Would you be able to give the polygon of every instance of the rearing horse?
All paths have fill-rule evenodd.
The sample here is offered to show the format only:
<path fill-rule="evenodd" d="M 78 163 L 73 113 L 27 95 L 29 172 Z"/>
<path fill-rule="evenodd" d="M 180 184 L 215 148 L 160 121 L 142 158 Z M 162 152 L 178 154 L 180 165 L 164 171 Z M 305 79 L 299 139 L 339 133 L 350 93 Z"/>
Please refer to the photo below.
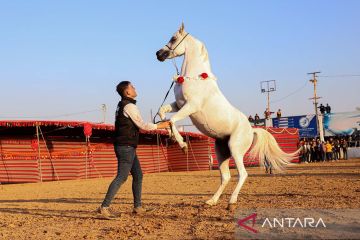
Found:
<path fill-rule="evenodd" d="M 221 184 L 216 192 L 210 200 L 205 203 L 209 205 L 215 205 L 231 177 L 229 169 L 229 160 L 231 156 L 234 158 L 239 177 L 237 185 L 231 196 L 229 203 L 229 209 L 233 209 L 240 191 L 248 175 L 244 166 L 243 158 L 248 149 L 253 145 L 251 155 L 258 158 L 263 165 L 265 156 L 271 163 L 275 170 L 281 170 L 282 166 L 287 164 L 296 156 L 297 152 L 293 153 L 286 153 L 281 150 L 273 136 L 265 130 L 260 128 L 252 128 L 246 116 L 229 103 L 218 87 L 216 77 L 212 72 L 207 51 L 204 44 L 186 32 L 183 23 L 180 28 L 163 48 L 156 52 L 157 59 L 162 62 L 169 59 L 184 55 L 184 58 L 181 70 L 181 75 L 174 78 L 176 82 L 174 90 L 176 101 L 160 108 L 159 114 L 162 119 L 165 119 L 165 113 L 172 112 L 177 112 L 169 119 L 172 123 L 171 130 L 180 146 L 186 151 L 187 145 L 175 127 L 176 122 L 189 116 L 199 131 L 208 136 L 216 139 L 215 144 L 215 149 L 221 175 Z"/>

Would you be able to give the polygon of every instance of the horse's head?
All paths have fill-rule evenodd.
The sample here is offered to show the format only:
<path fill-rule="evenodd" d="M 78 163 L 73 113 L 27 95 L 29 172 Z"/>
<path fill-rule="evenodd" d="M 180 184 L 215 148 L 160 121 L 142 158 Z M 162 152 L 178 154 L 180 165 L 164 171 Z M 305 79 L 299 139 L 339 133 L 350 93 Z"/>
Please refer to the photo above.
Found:
<path fill-rule="evenodd" d="M 162 48 L 158 51 L 156 53 L 157 59 L 162 62 L 166 60 L 166 59 L 170 59 L 179 56 L 183 55 L 185 52 L 185 46 L 184 41 L 188 34 L 189 33 L 186 33 L 184 29 L 184 25 L 182 22 L 182 24 L 178 31 L 173 35 L 168 43 Z"/>

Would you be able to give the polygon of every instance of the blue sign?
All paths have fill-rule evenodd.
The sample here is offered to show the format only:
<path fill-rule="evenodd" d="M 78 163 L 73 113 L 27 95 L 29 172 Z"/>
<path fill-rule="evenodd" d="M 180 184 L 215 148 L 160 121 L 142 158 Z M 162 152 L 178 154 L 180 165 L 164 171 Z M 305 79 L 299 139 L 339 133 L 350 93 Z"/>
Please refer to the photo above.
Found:
<path fill-rule="evenodd" d="M 316 123 L 316 119 L 315 115 L 302 115 L 300 116 L 294 116 L 277 118 L 273 118 L 273 125 L 274 127 L 287 128 L 295 128 L 299 129 L 299 137 L 301 138 L 305 137 L 306 138 L 311 137 L 315 137 L 317 136 Z"/>

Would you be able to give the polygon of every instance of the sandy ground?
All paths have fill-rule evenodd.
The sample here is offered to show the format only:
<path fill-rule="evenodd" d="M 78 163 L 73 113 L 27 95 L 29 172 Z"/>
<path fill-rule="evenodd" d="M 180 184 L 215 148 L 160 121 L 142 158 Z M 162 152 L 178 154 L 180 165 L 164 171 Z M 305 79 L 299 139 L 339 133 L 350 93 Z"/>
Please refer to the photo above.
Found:
<path fill-rule="evenodd" d="M 115 220 L 102 220 L 94 212 L 102 201 L 111 179 L 101 179 L 81 180 L 27 184 L 0 185 L 0 239 L 230 239 L 234 238 L 235 224 L 234 212 L 226 209 L 230 195 L 236 185 L 237 173 L 232 169 L 232 179 L 216 206 L 207 209 L 202 205 L 216 190 L 220 182 L 219 171 L 212 171 L 149 174 L 144 176 L 143 193 L 143 200 L 144 206 L 155 210 L 142 216 L 135 216 L 131 213 L 132 207 L 131 176 L 118 194 L 112 205 L 113 210 L 122 216 Z M 360 208 L 360 159 L 322 163 L 300 164 L 290 168 L 285 174 L 273 175 L 265 175 L 261 168 L 248 168 L 249 176 L 243 187 L 238 199 L 237 208 Z"/>

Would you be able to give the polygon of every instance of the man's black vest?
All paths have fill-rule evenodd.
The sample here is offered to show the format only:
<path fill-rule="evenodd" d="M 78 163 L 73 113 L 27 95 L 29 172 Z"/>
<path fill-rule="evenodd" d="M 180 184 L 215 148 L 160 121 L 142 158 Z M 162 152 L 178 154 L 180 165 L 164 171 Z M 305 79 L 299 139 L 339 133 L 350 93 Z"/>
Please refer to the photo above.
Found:
<path fill-rule="evenodd" d="M 130 98 L 124 97 L 121 100 L 118 104 L 115 117 L 115 144 L 120 145 L 137 147 L 139 139 L 139 129 L 131 119 L 132 118 L 128 117 L 124 116 L 124 112 L 123 111 L 125 106 L 130 103 L 136 104 L 136 100 Z"/>

